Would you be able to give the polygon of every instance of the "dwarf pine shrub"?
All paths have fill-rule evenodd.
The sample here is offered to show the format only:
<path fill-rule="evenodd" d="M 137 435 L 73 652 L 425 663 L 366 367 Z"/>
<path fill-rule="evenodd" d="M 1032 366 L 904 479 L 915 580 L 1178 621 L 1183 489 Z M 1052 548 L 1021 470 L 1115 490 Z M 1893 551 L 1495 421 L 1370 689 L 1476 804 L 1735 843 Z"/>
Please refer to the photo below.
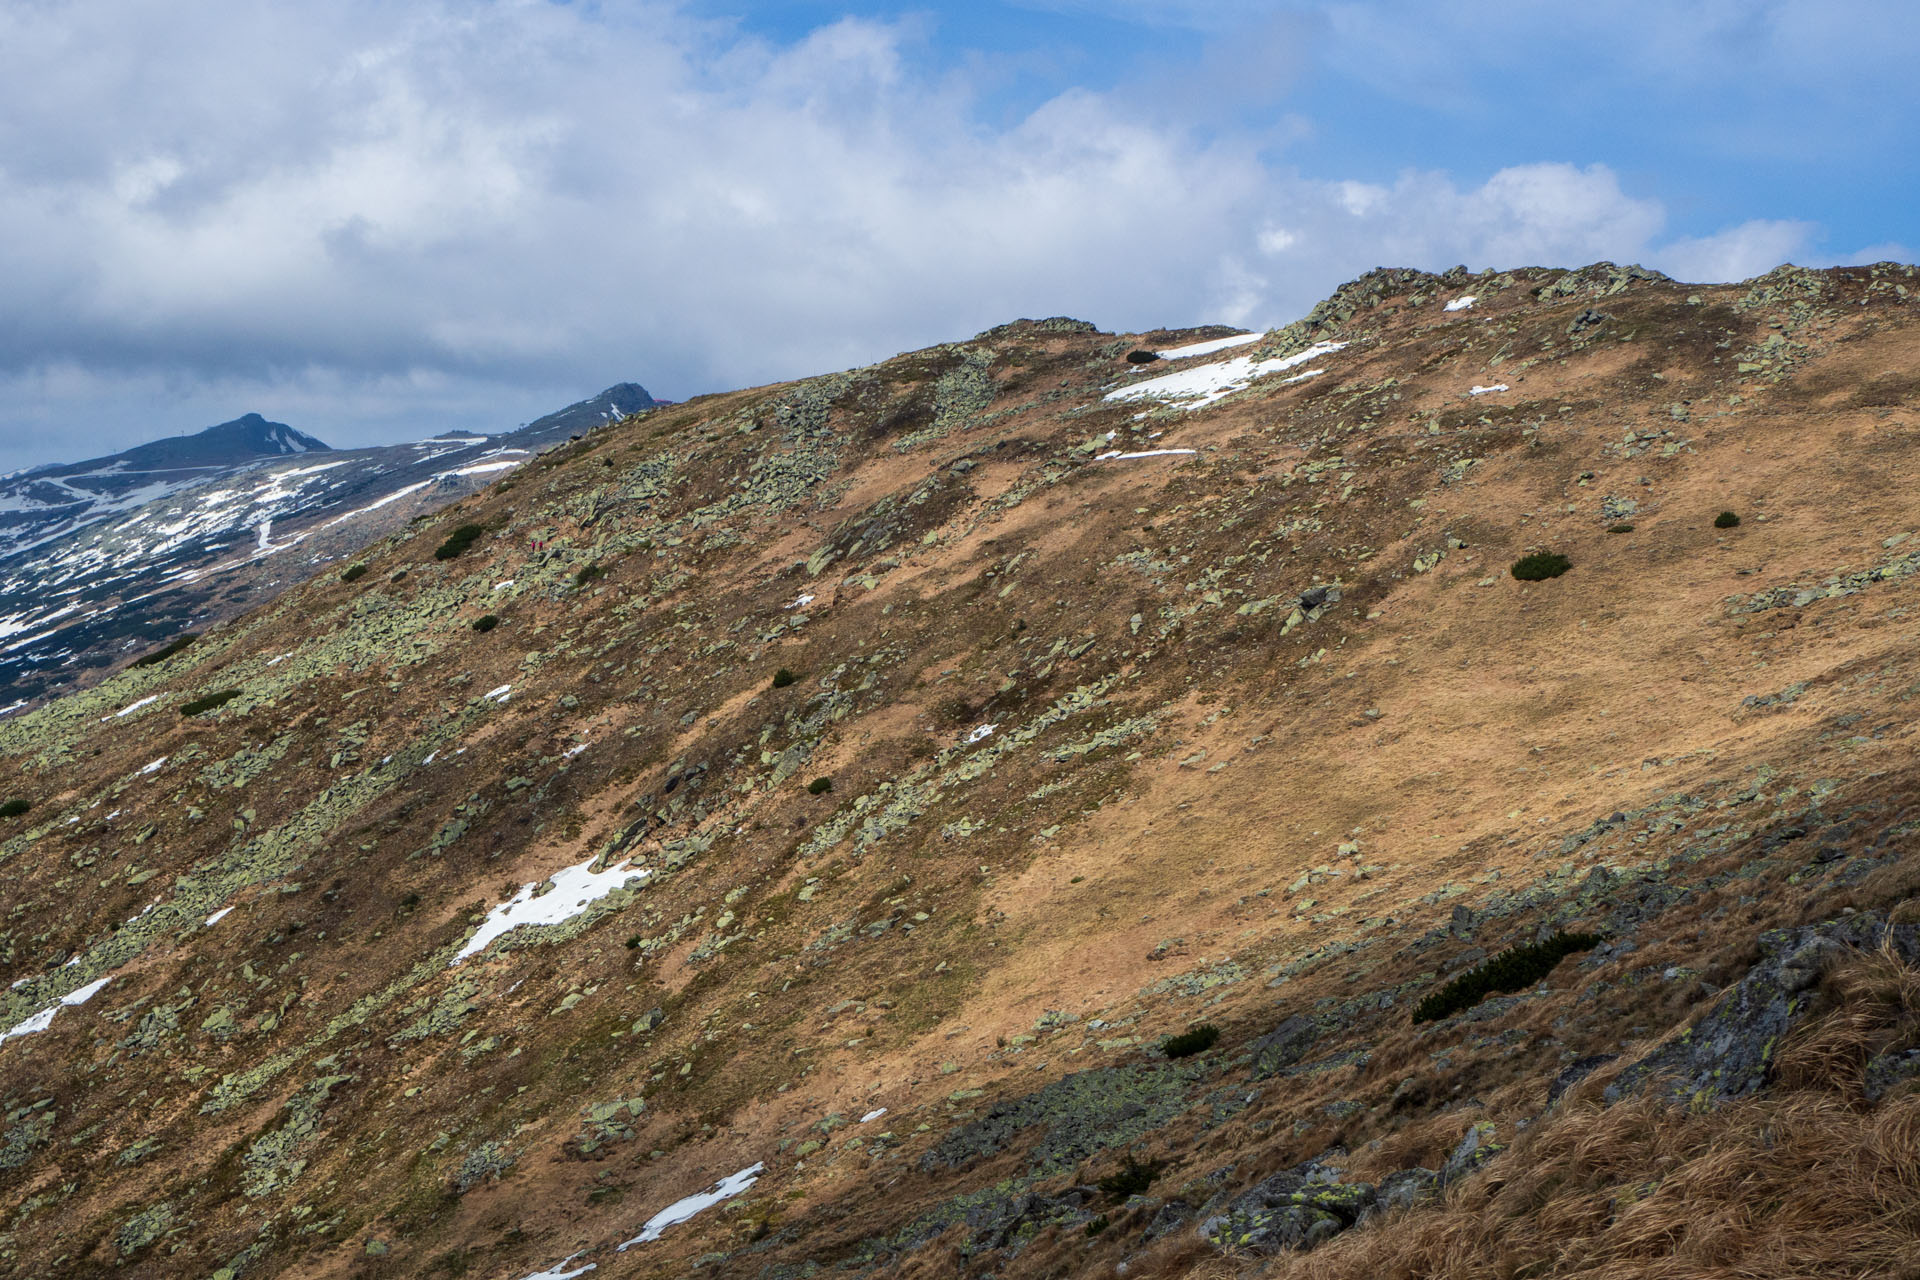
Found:
<path fill-rule="evenodd" d="M 1123 1201 L 1134 1195 L 1144 1194 L 1166 1166 L 1166 1162 L 1159 1160 L 1141 1161 L 1129 1153 L 1120 1171 L 1101 1179 L 1096 1185 L 1114 1201 Z"/>
<path fill-rule="evenodd" d="M 823 776 L 814 778 L 808 785 L 807 789 L 810 795 L 820 795 L 832 791 L 832 783 L 831 778 Z"/>
<path fill-rule="evenodd" d="M 1740 525 L 1741 519 L 1734 511 L 1726 510 L 1718 514 L 1714 521 L 1714 527 L 1720 529 L 1734 528 Z"/>
<path fill-rule="evenodd" d="M 605 569 L 596 563 L 590 563 L 578 570 L 574 576 L 574 584 L 576 588 L 582 588 L 604 575 Z"/>
<path fill-rule="evenodd" d="M 1570 569 L 1571 561 L 1566 556 L 1551 552 L 1535 552 L 1514 561 L 1510 571 L 1514 578 L 1523 581 L 1536 581 L 1559 577 Z"/>
<path fill-rule="evenodd" d="M 434 555 L 437 560 L 450 560 L 463 554 L 485 531 L 481 525 L 468 523 L 457 527 L 435 551 Z"/>
<path fill-rule="evenodd" d="M 12 797 L 0 803 L 0 818 L 12 818 L 28 812 L 32 807 L 30 802 L 22 798 Z"/>
<path fill-rule="evenodd" d="M 1213 1046 L 1220 1038 L 1219 1028 L 1211 1024 L 1199 1024 L 1186 1032 L 1169 1037 L 1161 1043 L 1162 1052 L 1168 1059 L 1177 1059 L 1195 1055 Z"/>
<path fill-rule="evenodd" d="M 339 576 L 341 583 L 351 583 L 364 576 L 368 571 L 368 566 L 363 563 L 356 563 L 341 572 Z"/>
<path fill-rule="evenodd" d="M 192 716 L 216 709 L 241 696 L 242 690 L 235 688 L 213 693 L 181 705 L 179 713 L 183 716 Z"/>
<path fill-rule="evenodd" d="M 187 648 L 199 638 L 197 633 L 187 633 L 170 642 L 162 648 L 135 660 L 132 665 L 136 667 L 144 667 L 156 665 Z"/>
<path fill-rule="evenodd" d="M 1546 976 L 1568 954 L 1592 949 L 1602 941 L 1599 934 L 1559 932 L 1542 941 L 1513 947 L 1496 955 L 1449 981 L 1438 991 L 1426 996 L 1414 1009 L 1413 1021 L 1417 1023 L 1441 1019 L 1470 1008 L 1491 995 L 1520 991 Z"/>
<path fill-rule="evenodd" d="M 780 667 L 772 677 L 771 686 L 776 689 L 787 687 L 795 683 L 797 678 L 793 672 L 785 667 Z"/>
<path fill-rule="evenodd" d="M 1634 524 L 1630 522 L 1618 522 L 1608 527 L 1606 532 L 1610 534 L 1622 534 L 1634 532 L 1635 528 Z"/>
<path fill-rule="evenodd" d="M 497 615 L 487 614 L 475 620 L 471 625 L 474 631 L 484 633 L 492 630 L 498 625 L 500 620 Z"/>

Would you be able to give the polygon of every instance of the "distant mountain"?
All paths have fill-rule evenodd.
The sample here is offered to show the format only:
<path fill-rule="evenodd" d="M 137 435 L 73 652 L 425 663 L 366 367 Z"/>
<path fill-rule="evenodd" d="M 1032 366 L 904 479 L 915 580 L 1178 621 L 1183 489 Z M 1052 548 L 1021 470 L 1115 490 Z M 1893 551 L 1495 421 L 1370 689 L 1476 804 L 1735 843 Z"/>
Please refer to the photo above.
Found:
<path fill-rule="evenodd" d="M 662 402 L 656 401 L 640 384 L 627 382 L 610 387 L 595 397 L 581 401 L 527 424 L 526 430 L 579 432 L 658 406 Z"/>
<path fill-rule="evenodd" d="M 419 514 L 476 491 L 551 445 L 658 403 L 637 384 L 623 383 L 511 432 L 493 437 L 461 429 L 403 445 L 336 451 L 318 438 L 252 413 L 191 435 L 156 440 L 112 455 L 0 477 L 0 714 L 26 705 L 152 644 L 259 604 Z"/>

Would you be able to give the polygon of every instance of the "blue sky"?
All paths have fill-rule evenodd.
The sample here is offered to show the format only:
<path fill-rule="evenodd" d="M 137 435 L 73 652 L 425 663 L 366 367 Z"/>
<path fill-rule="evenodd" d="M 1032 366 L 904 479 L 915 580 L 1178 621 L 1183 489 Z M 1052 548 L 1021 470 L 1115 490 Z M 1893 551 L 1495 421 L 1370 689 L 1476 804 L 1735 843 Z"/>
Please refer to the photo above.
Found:
<path fill-rule="evenodd" d="M 1817 265 L 1915 255 L 1920 91 L 1906 64 L 1920 40 L 1920 7 L 1905 0 L 1615 0 L 1603 6 L 1529 0 L 1053 1 L 915 5 L 643 0 L 421 0 L 408 4 L 23 0 L 0 8 L 0 399 L 0 468 L 93 454 L 256 410 L 342 445 L 402 438 L 456 426 L 496 431 L 627 378 L 673 398 L 852 366 L 1026 315 L 1073 314 L 1116 330 L 1219 322 L 1258 327 L 1292 320 L 1339 282 L 1377 265 L 1500 267 L 1634 259 L 1687 279 L 1740 279 L 1788 260 Z"/>

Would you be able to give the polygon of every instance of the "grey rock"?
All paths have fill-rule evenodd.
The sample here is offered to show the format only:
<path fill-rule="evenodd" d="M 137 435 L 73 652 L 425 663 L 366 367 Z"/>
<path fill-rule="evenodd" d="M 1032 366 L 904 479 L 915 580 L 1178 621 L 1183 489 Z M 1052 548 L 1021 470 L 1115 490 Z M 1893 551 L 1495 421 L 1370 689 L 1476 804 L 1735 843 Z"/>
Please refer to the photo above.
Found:
<path fill-rule="evenodd" d="M 1599 1054 L 1579 1058 L 1566 1066 L 1555 1078 L 1549 1086 L 1547 1101 L 1551 1104 L 1576 1084 L 1601 1067 L 1617 1060 L 1618 1054 Z"/>
<path fill-rule="evenodd" d="M 1379 1186 L 1376 1213 L 1382 1214 L 1398 1208 L 1409 1207 L 1431 1196 L 1439 1184 L 1439 1174 L 1422 1166 L 1391 1173 Z"/>
<path fill-rule="evenodd" d="M 1867 1102 L 1877 1102 L 1901 1083 L 1920 1074 L 1920 1049 L 1882 1053 L 1869 1060 L 1864 1071 L 1863 1092 Z"/>
<path fill-rule="evenodd" d="M 1273 1031 L 1252 1042 L 1252 1075 L 1256 1080 L 1270 1077 L 1300 1061 L 1318 1039 L 1318 1028 L 1312 1018 L 1295 1014 L 1286 1019 Z"/>
<path fill-rule="evenodd" d="M 1438 1183 L 1443 1186 L 1475 1171 L 1504 1149 L 1504 1145 L 1494 1141 L 1495 1127 L 1492 1122 L 1475 1123 L 1459 1142 L 1438 1173 Z"/>
<path fill-rule="evenodd" d="M 1868 912 L 1804 927 L 1770 931 L 1759 938 L 1764 957 L 1691 1026 L 1633 1063 L 1606 1089 L 1608 1103 L 1654 1087 L 1670 1099 L 1690 1105 L 1709 1105 L 1755 1092 L 1768 1084 L 1776 1051 L 1783 1038 L 1817 1003 L 1816 987 L 1825 969 L 1854 949 L 1872 950 L 1886 942 L 1908 964 L 1920 959 L 1920 925 L 1889 925 L 1881 914 Z"/>
<path fill-rule="evenodd" d="M 1272 1175 L 1230 1202 L 1224 1211 L 1208 1217 L 1199 1228 L 1200 1235 L 1216 1248 L 1241 1250 L 1258 1255 L 1272 1255 L 1287 1251 L 1310 1249 L 1350 1227 L 1376 1207 L 1379 1195 L 1372 1184 L 1339 1182 L 1326 1170 L 1310 1164 Z"/>

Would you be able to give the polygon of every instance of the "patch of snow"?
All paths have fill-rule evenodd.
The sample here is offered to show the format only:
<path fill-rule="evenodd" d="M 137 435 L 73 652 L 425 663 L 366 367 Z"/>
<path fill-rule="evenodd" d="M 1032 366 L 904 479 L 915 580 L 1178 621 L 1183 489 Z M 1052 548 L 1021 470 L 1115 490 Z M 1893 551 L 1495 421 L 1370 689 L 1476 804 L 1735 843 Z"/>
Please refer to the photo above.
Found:
<path fill-rule="evenodd" d="M 140 775 L 149 775 L 155 772 L 163 766 L 169 757 L 163 756 L 144 766 L 138 771 Z"/>
<path fill-rule="evenodd" d="M 210 915 L 205 921 L 205 925 L 209 927 L 216 924 L 234 909 L 231 905 L 220 909 Z"/>
<path fill-rule="evenodd" d="M 378 509 L 418 491 L 427 488 L 433 481 L 429 480 L 405 486 L 364 507 L 348 512 L 329 521 L 320 527 L 325 529 Z"/>
<path fill-rule="evenodd" d="M 1265 333 L 1255 332 L 1199 342 L 1155 353 L 1162 359 L 1173 360 L 1210 354 L 1259 341 Z"/>
<path fill-rule="evenodd" d="M 968 744 L 976 743 L 984 740 L 995 732 L 997 725 L 993 724 L 982 724 L 969 732 L 966 740 Z"/>
<path fill-rule="evenodd" d="M 62 1007 L 74 1007 L 85 1003 L 111 980 L 111 974 L 61 997 L 58 1001 L 0 1034 L 0 1044 L 11 1038 L 33 1034 L 47 1030 L 56 1015 Z"/>
<path fill-rule="evenodd" d="M 438 749 L 432 752 L 422 761 L 422 765 L 430 765 L 438 755 Z"/>
<path fill-rule="evenodd" d="M 132 703 L 109 716 L 99 718 L 101 723 L 105 723 L 111 719 L 123 717 L 141 708 L 157 701 L 160 695 L 149 695 Z"/>
<path fill-rule="evenodd" d="M 1131 452 L 1110 451 L 1096 456 L 1095 461 L 1137 459 L 1164 456 L 1197 454 L 1197 450 L 1189 448 L 1172 448 L 1155 450 Z"/>
<path fill-rule="evenodd" d="M 522 460 L 507 459 L 474 464 L 448 472 L 440 473 L 444 476 L 466 476 L 510 469 L 522 465 Z"/>
<path fill-rule="evenodd" d="M 276 665 L 292 655 L 291 652 L 279 655 L 269 660 L 265 665 L 270 667 Z"/>
<path fill-rule="evenodd" d="M 515 579 L 508 579 L 497 583 L 493 586 L 492 590 L 496 592 L 510 587 L 514 584 Z"/>
<path fill-rule="evenodd" d="M 789 610 L 802 608 L 811 603 L 816 597 L 809 593 L 801 593 L 796 599 L 784 607 Z"/>
<path fill-rule="evenodd" d="M 1327 371 L 1323 367 L 1306 371 L 1283 380 L 1281 385 L 1291 385 L 1303 382 L 1311 378 L 1322 375 Z"/>
<path fill-rule="evenodd" d="M 1476 295 L 1466 295 L 1449 301 L 1444 306 L 1445 312 L 1456 312 L 1471 309 L 1477 300 Z"/>
<path fill-rule="evenodd" d="M 1204 365 L 1125 386 L 1107 393 L 1104 399 L 1111 401 L 1154 399 L 1172 402 L 1189 411 L 1205 407 L 1247 387 L 1257 378 L 1294 368 L 1344 348 L 1345 342 L 1323 342 L 1290 356 L 1256 362 L 1250 357 L 1239 357 L 1219 363 Z"/>
<path fill-rule="evenodd" d="M 597 1264 L 589 1263 L 579 1268 L 571 1270 L 561 1270 L 581 1254 L 576 1253 L 568 1257 L 547 1270 L 524 1277 L 523 1280 L 571 1280 L 586 1273 L 597 1269 Z"/>
<path fill-rule="evenodd" d="M 511 688 L 511 684 L 504 684 L 482 695 L 482 700 L 493 701 L 499 704 L 507 703 Z"/>
<path fill-rule="evenodd" d="M 449 967 L 489 946 L 495 939 L 523 925 L 555 925 L 580 914 L 594 902 L 636 878 L 647 878 L 651 873 L 626 861 L 597 874 L 591 871 L 594 858 L 559 871 L 551 876 L 553 889 L 536 897 L 537 883 L 527 883 L 511 900 L 492 909 L 474 934 L 451 959 Z"/>
<path fill-rule="evenodd" d="M 882 1117 L 887 1114 L 887 1108 L 883 1107 L 871 1111 L 861 1117 L 859 1123 L 864 1124 L 869 1123 Z"/>
<path fill-rule="evenodd" d="M 1468 394 L 1473 397 L 1491 393 L 1505 392 L 1510 389 L 1507 384 L 1497 384 L 1489 386 L 1476 385 L 1470 388 Z"/>
<path fill-rule="evenodd" d="M 751 1166 L 719 1181 L 710 1190 L 680 1200 L 657 1214 L 644 1225 L 640 1235 L 619 1245 L 617 1250 L 623 1252 L 631 1246 L 659 1239 L 665 1228 L 687 1221 L 705 1209 L 747 1191 L 766 1167 L 761 1162 Z"/>
<path fill-rule="evenodd" d="M 577 756 L 588 749 L 589 743 L 582 743 L 569 749 L 563 753 L 563 759 L 570 759 Z"/>

